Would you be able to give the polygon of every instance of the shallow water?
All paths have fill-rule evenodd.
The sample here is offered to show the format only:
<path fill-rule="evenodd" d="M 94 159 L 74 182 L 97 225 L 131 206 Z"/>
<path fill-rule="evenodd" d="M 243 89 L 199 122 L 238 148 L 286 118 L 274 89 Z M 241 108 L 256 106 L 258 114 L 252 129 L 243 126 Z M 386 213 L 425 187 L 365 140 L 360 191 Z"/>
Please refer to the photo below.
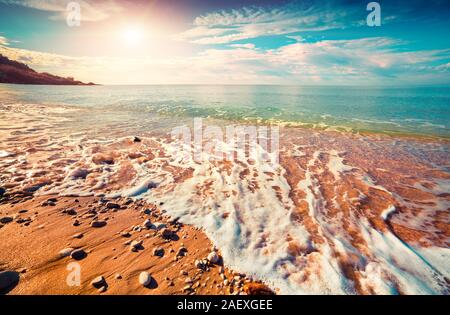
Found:
<path fill-rule="evenodd" d="M 91 86 L 87 87 L 71 86 L 36 86 L 0 85 L 0 102 L 19 102 L 43 104 L 73 105 L 93 109 L 96 123 L 115 121 L 131 125 L 142 131 L 154 130 L 185 118 L 199 117 L 238 121 L 274 122 L 285 125 L 297 125 L 331 129 L 426 135 L 450 137 L 450 87 L 390 88 L 360 87 L 309 87 L 287 86 L 194 86 L 184 85 L 166 86 L 162 85 L 148 86 Z"/>

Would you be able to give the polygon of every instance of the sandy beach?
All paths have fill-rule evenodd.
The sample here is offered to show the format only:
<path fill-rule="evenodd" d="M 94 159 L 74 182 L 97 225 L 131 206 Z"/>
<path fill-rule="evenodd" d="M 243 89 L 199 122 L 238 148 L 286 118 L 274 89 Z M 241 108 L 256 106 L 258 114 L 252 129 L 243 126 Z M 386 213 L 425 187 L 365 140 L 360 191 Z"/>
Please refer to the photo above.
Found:
<path fill-rule="evenodd" d="M 263 294 L 273 292 L 283 294 L 448 294 L 450 288 L 448 269 L 450 231 L 448 211 L 449 205 L 448 140 L 405 138 L 377 134 L 367 135 L 299 128 L 285 128 L 281 130 L 280 159 L 277 163 L 267 161 L 267 154 L 233 161 L 210 161 L 202 163 L 181 159 L 172 145 L 174 140 L 162 135 L 115 135 L 113 126 L 95 138 L 85 130 L 73 130 L 74 118 L 82 119 L 90 114 L 87 109 L 27 104 L 1 105 L 0 154 L 0 186 L 4 189 L 0 202 L 0 271 L 6 272 L 3 291 L 10 294 Z M 67 285 L 75 267 L 70 263 L 80 264 L 80 285 Z M 431 162 L 424 165 L 422 156 Z"/>

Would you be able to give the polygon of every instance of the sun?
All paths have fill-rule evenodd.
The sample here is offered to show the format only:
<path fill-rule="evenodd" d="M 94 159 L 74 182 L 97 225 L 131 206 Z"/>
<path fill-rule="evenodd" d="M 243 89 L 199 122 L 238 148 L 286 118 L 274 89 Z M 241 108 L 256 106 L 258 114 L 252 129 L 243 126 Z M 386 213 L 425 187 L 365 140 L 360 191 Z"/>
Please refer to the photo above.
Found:
<path fill-rule="evenodd" d="M 131 46 L 134 46 L 139 44 L 143 42 L 145 35 L 144 37 L 145 34 L 143 29 L 137 26 L 128 26 L 122 30 L 122 36 L 123 42 Z"/>

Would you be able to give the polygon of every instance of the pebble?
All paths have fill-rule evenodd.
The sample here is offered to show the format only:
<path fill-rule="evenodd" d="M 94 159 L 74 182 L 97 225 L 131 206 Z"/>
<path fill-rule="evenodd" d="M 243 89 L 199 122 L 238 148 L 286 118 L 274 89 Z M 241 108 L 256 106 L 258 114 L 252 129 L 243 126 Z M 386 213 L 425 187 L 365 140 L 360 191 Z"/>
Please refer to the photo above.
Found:
<path fill-rule="evenodd" d="M 80 260 L 86 257 L 87 256 L 86 252 L 82 249 L 80 249 L 72 251 L 70 255 L 71 257 L 72 258 L 76 260 Z"/>
<path fill-rule="evenodd" d="M 205 269 L 205 265 L 203 261 L 199 260 L 195 260 L 195 263 L 194 263 L 196 267 L 196 268 L 204 270 L 202 269 Z"/>
<path fill-rule="evenodd" d="M 106 282 L 104 277 L 102 276 L 98 276 L 100 277 L 97 277 L 91 281 L 91 285 L 96 288 L 98 289 L 106 286 Z"/>
<path fill-rule="evenodd" d="M 153 253 L 154 256 L 158 256 L 163 257 L 164 255 L 164 249 L 162 248 L 154 248 Z"/>
<path fill-rule="evenodd" d="M 1 272 L 0 273 L 0 292 L 7 290 L 18 283 L 20 279 L 20 274 L 14 271 L 3 271 Z"/>
<path fill-rule="evenodd" d="M 218 263 L 220 258 L 218 254 L 217 255 L 216 251 L 213 251 L 209 254 L 208 254 L 207 258 L 210 262 L 214 264 Z"/>
<path fill-rule="evenodd" d="M 59 253 L 60 257 L 67 257 L 71 255 L 71 254 L 74 250 L 74 248 L 64 248 L 66 249 L 62 249 Z"/>
<path fill-rule="evenodd" d="M 106 207 L 109 209 L 119 209 L 120 207 L 121 206 L 115 203 L 109 202 L 106 204 Z"/>
<path fill-rule="evenodd" d="M 176 256 L 185 256 L 185 255 L 187 251 L 187 249 L 186 248 L 182 246 L 182 247 L 179 248 Z"/>
<path fill-rule="evenodd" d="M 76 210 L 72 209 L 66 209 L 68 210 L 64 210 L 63 213 L 65 213 L 69 215 L 77 215 L 77 214 Z"/>
<path fill-rule="evenodd" d="M 150 229 L 154 226 L 153 225 L 149 219 L 146 219 L 143 224 L 144 227 L 148 229 Z"/>
<path fill-rule="evenodd" d="M 91 227 L 98 228 L 105 226 L 107 223 L 106 221 L 96 220 L 97 221 L 92 221 L 91 223 Z"/>
<path fill-rule="evenodd" d="M 148 286 L 151 282 L 151 277 L 149 273 L 144 271 L 145 272 L 141 272 L 139 276 L 139 283 L 144 286 Z"/>
<path fill-rule="evenodd" d="M 13 218 L 11 217 L 6 216 L 1 218 L 0 219 L 0 223 L 7 224 L 5 223 L 9 223 L 13 221 Z"/>
<path fill-rule="evenodd" d="M 116 274 L 115 277 L 115 279 L 120 280 L 118 279 L 122 279 L 122 275 L 120 274 Z"/>
<path fill-rule="evenodd" d="M 1 187 L 0 188 L 0 197 L 1 197 L 6 193 L 6 189 L 5 189 Z"/>
<path fill-rule="evenodd" d="M 171 230 L 167 228 L 163 228 L 161 231 L 161 236 L 164 238 L 171 238 L 173 236 L 173 232 Z"/>
<path fill-rule="evenodd" d="M 134 252 L 139 251 L 137 250 L 142 249 L 143 240 L 142 242 L 142 240 L 138 241 L 135 240 L 131 242 L 130 246 L 130 250 Z"/>
<path fill-rule="evenodd" d="M 74 235 L 73 234 L 72 238 L 80 239 L 83 238 L 84 234 L 82 233 L 78 233 Z"/>
<path fill-rule="evenodd" d="M 122 232 L 121 235 L 123 237 L 131 237 L 131 234 L 128 232 Z"/>

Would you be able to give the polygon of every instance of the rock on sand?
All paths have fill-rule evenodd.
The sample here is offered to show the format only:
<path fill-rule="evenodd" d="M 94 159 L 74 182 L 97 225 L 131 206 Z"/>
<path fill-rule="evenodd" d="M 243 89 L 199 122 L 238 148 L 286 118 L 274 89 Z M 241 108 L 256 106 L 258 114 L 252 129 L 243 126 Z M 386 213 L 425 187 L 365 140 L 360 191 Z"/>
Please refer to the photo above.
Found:
<path fill-rule="evenodd" d="M 147 272 L 143 271 L 145 272 L 141 272 L 139 276 L 139 283 L 144 286 L 148 286 L 151 282 L 151 275 Z"/>

